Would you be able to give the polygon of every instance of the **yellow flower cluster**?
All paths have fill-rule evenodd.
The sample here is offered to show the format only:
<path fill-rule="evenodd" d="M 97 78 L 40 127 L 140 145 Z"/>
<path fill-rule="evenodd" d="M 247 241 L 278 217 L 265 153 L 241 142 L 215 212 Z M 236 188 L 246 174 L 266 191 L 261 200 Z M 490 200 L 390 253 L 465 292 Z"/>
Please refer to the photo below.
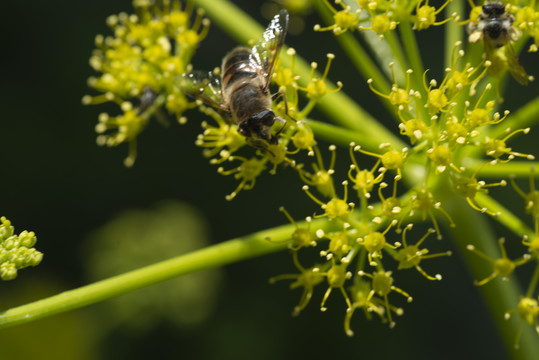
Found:
<path fill-rule="evenodd" d="M 104 94 L 82 99 L 87 104 L 114 101 L 123 112 L 118 116 L 99 115 L 98 144 L 112 146 L 128 141 L 130 150 L 126 165 L 132 165 L 136 153 L 135 140 L 152 116 L 157 116 L 162 105 L 184 123 L 184 110 L 196 107 L 208 117 L 196 142 L 222 175 L 233 176 L 239 183 L 225 199 L 232 200 L 243 190 L 250 190 L 265 171 L 275 174 L 279 166 L 293 169 L 304 183 L 302 190 L 318 209 L 305 218 L 305 225 L 299 223 L 282 207 L 282 212 L 294 226 L 290 246 L 296 273 L 277 276 L 271 280 L 293 280 L 289 287 L 304 289 L 293 314 L 299 314 L 311 300 L 316 286 L 326 286 L 319 308 L 324 312 L 329 295 L 339 291 L 346 305 L 345 333 L 352 336 L 351 321 L 354 313 L 360 308 L 368 319 L 374 313 L 391 327 L 395 325 L 394 317 L 404 313 L 392 298 L 401 296 L 411 303 L 411 295 L 397 284 L 396 272 L 414 268 L 426 280 L 439 281 L 443 277 L 423 269 L 423 260 L 452 255 L 449 251 L 431 252 L 429 242 L 432 237 L 442 239 L 439 220 L 453 228 L 454 222 L 440 200 L 442 189 L 463 197 L 474 210 L 494 216 L 501 213 L 480 204 L 478 198 L 493 188 L 507 185 L 505 180 L 487 183 L 479 178 L 480 172 L 491 166 L 506 163 L 516 158 L 532 160 L 533 156 L 515 151 L 507 144 L 516 134 L 527 134 L 529 129 L 500 129 L 510 112 L 498 110 L 501 100 L 491 76 L 501 78 L 508 70 L 522 85 L 531 80 L 512 51 L 512 44 L 523 33 L 536 41 L 529 50 L 535 52 L 539 38 L 538 14 L 534 3 L 528 7 L 518 7 L 514 1 L 502 8 L 508 38 L 496 38 L 484 30 L 484 18 L 490 6 L 473 6 L 468 20 L 462 21 L 456 13 L 439 20 L 441 11 L 450 4 L 450 0 L 435 9 L 427 0 L 407 1 L 391 0 L 323 1 L 333 16 L 334 24 L 325 27 L 315 26 L 316 31 L 332 31 L 336 36 L 354 30 L 373 31 L 396 53 L 395 61 L 389 64 L 391 85 L 378 83 L 382 76 L 367 80 L 368 87 L 387 104 L 409 146 L 401 146 L 385 143 L 364 148 L 353 142 L 348 144 L 349 168 L 340 179 L 335 170 L 337 151 L 335 144 L 328 147 L 329 159 L 325 158 L 307 118 L 313 109 L 326 95 L 341 90 L 342 82 L 332 86 L 327 77 L 335 56 L 328 53 L 325 68 L 319 72 L 317 63 L 312 63 L 308 79 L 301 79 L 296 73 L 296 51 L 291 49 L 263 62 L 274 74 L 265 74 L 278 89 L 271 97 L 271 107 L 242 121 L 224 102 L 218 69 L 201 80 L 188 64 L 196 46 L 206 35 L 208 24 L 199 11 L 191 24 L 191 7 L 182 9 L 178 1 L 163 1 L 163 7 L 153 6 L 142 0 L 136 2 L 138 14 L 112 16 L 108 21 L 115 36 L 96 38 L 97 49 L 90 61 L 92 67 L 103 75 L 89 80 L 90 85 Z M 430 78 L 423 68 L 419 54 L 413 55 L 415 39 L 411 30 L 420 31 L 452 21 L 452 25 L 467 25 L 470 44 L 483 39 L 484 56 L 475 63 L 465 53 L 460 42 L 455 43 L 441 82 Z M 535 223 L 535 238 L 522 240 L 530 254 L 515 260 L 509 259 L 500 240 L 501 259 L 491 259 L 473 246 L 467 248 L 493 263 L 493 273 L 476 284 L 483 285 L 497 277 L 508 277 L 517 266 L 539 259 L 539 224 L 537 192 L 533 187 L 528 195 L 513 183 L 513 187 L 524 198 Z M 527 323 L 537 322 L 537 302 L 528 295 L 516 310 Z M 305 248 L 316 248 L 321 257 L 310 266 L 304 266 L 299 252 Z M 276 16 L 266 31 L 267 39 L 283 36 L 276 29 L 284 19 Z M 411 240 L 412 224 L 426 220 L 433 224 Z M 313 218 L 325 218 L 333 230 L 324 231 L 312 227 Z M 243 128 L 254 116 L 265 132 Z M 253 47 L 265 56 L 281 49 L 280 44 L 271 48 Z M 263 123 L 262 114 L 272 113 L 275 125 Z M 403 49 L 393 30 L 400 27 Z M 258 81 L 263 75 L 250 72 L 250 78 Z M 189 102 L 183 93 L 190 94 L 196 101 Z M 398 191 L 405 186 L 409 189 L 402 194 Z M 251 130 L 261 137 L 248 136 Z M 281 64 L 285 56 L 288 67 Z"/>
<path fill-rule="evenodd" d="M 341 9 L 337 10 L 331 5 L 328 0 L 324 0 L 327 6 L 333 14 L 334 24 L 324 27 L 316 25 L 314 31 L 326 31 L 331 30 L 337 35 L 357 29 L 362 30 L 371 30 L 378 34 L 380 39 L 384 39 L 384 35 L 390 31 L 394 30 L 401 21 L 407 21 L 414 24 L 414 29 L 420 30 L 424 30 L 432 26 L 439 26 L 455 18 L 455 14 L 448 18 L 438 21 L 436 19 L 437 15 L 444 9 L 451 0 L 448 0 L 438 8 L 429 5 L 429 0 L 411 1 L 406 2 L 391 0 L 358 0 L 354 3 L 348 1 L 346 5 L 340 0 L 336 0 L 334 4 Z M 365 22 L 368 26 L 362 26 Z"/>
<path fill-rule="evenodd" d="M 198 107 L 214 121 L 202 123 L 203 133 L 199 135 L 196 144 L 204 148 L 204 155 L 211 158 L 210 163 L 221 165 L 217 171 L 223 175 L 232 175 L 239 180 L 239 184 L 233 192 L 226 196 L 226 200 L 232 200 L 242 190 L 252 189 L 258 177 L 267 169 L 274 175 L 279 165 L 288 165 L 298 170 L 301 177 L 313 177 L 305 172 L 303 163 L 297 163 L 292 157 L 301 151 L 305 151 L 310 155 L 318 154 L 318 159 L 321 161 L 312 130 L 303 120 L 307 117 L 317 102 L 327 94 L 339 91 L 342 87 L 342 83 L 337 83 L 337 88 L 329 89 L 326 80 L 334 55 L 327 54 L 328 60 L 322 74 L 317 73 L 318 63 L 311 63 L 311 74 L 306 86 L 302 87 L 298 83 L 299 77 L 294 73 L 295 61 L 295 50 L 291 48 L 284 54 L 290 58 L 290 68 L 278 63 L 272 77 L 279 89 L 278 95 L 282 97 L 282 101 L 274 101 L 272 107 L 276 115 L 287 120 L 287 124 L 279 130 L 279 140 L 274 144 L 269 144 L 260 140 L 246 138 L 239 133 L 238 127 L 213 108 L 199 102 Z M 257 149 L 255 156 L 241 156 L 237 154 L 246 144 Z M 226 163 L 233 163 L 234 167 L 227 169 L 222 166 Z M 299 103 L 306 98 L 306 104 Z M 290 150 L 288 145 L 293 145 L 294 149 Z"/>
<path fill-rule="evenodd" d="M 144 129 L 152 116 L 159 116 L 162 105 L 180 121 L 184 122 L 183 112 L 192 106 L 178 86 L 178 77 L 185 72 L 198 43 L 203 40 L 208 31 L 209 21 L 203 18 L 203 11 L 198 11 L 194 21 L 190 20 L 193 10 L 192 5 L 185 8 L 176 0 L 164 0 L 160 6 L 153 5 L 151 1 L 135 1 L 136 15 L 129 15 L 125 13 L 111 16 L 106 20 L 114 35 L 109 36 L 98 35 L 95 39 L 96 47 L 90 59 L 90 66 L 101 75 L 88 78 L 88 85 L 103 94 L 94 96 L 87 95 L 82 98 L 83 104 L 98 104 L 111 101 L 119 105 L 122 114 L 114 116 L 104 113 L 100 115 L 96 131 L 99 135 L 96 140 L 99 145 L 116 146 L 122 143 L 129 143 L 129 154 L 125 161 L 125 166 L 132 166 L 136 157 L 136 138 Z"/>
<path fill-rule="evenodd" d="M 361 308 L 368 319 L 375 313 L 392 327 L 395 323 L 392 315 L 401 315 L 404 309 L 392 304 L 391 296 L 398 293 L 409 302 L 413 299 L 405 290 L 396 286 L 395 271 L 388 270 L 396 263 L 396 271 L 414 269 L 427 280 L 442 280 L 441 274 L 430 275 L 421 265 L 423 260 L 450 255 L 449 251 L 433 253 L 428 249 L 427 238 L 434 232 L 440 240 L 442 236 L 438 222 L 442 217 L 449 226 L 456 226 L 438 198 L 437 187 L 449 185 L 454 194 L 464 197 L 472 209 L 494 216 L 501 214 L 479 204 L 477 194 L 486 194 L 490 188 L 507 185 L 506 181 L 487 183 L 479 178 L 480 172 L 488 166 L 505 163 L 517 158 L 533 160 L 533 155 L 516 152 L 507 144 L 515 135 L 529 133 L 529 128 L 497 131 L 510 113 L 497 111 L 499 105 L 489 75 L 501 76 L 500 71 L 492 71 L 493 59 L 488 53 L 476 64 L 463 61 L 465 54 L 459 41 L 454 47 L 449 65 L 442 80 L 428 79 L 428 72 L 418 75 L 411 69 L 402 69 L 404 81 L 398 82 L 394 69 L 395 63 L 389 64 L 393 82 L 388 92 L 380 92 L 372 79 L 367 80 L 370 89 L 390 105 L 399 123 L 400 133 L 408 138 L 411 148 L 395 148 L 390 144 L 380 144 L 379 153 L 368 151 L 352 142 L 349 147 L 350 163 L 347 179 L 340 182 L 343 190 L 338 190 L 335 171 L 336 147 L 331 144 L 329 166 L 325 165 L 317 145 L 313 144 L 310 154 L 315 157 L 310 171 L 304 163 L 294 165 L 304 183 L 303 190 L 320 208 L 313 218 L 328 218 L 338 230 L 326 233 L 319 229 L 311 229 L 311 216 L 307 216 L 307 227 L 300 227 L 285 210 L 286 216 L 296 227 L 290 247 L 298 273 L 277 276 L 271 280 L 294 280 L 289 287 L 304 289 L 300 301 L 294 310 L 295 315 L 307 306 L 317 285 L 327 286 L 319 308 L 324 312 L 327 299 L 334 290 L 341 293 L 346 305 L 345 332 L 352 336 L 351 319 L 356 310 Z M 374 31 L 383 39 L 402 22 L 413 24 L 412 28 L 419 31 L 459 18 L 455 13 L 444 20 L 437 20 L 437 16 L 451 1 L 446 2 L 437 9 L 429 5 L 428 1 L 403 2 L 402 1 L 358 1 L 355 7 L 349 2 L 335 1 L 335 7 L 325 0 L 334 17 L 334 24 L 326 27 L 316 26 L 317 31 L 331 30 L 337 35 L 356 29 Z M 528 262 L 532 257 L 526 255 L 516 260 L 508 260 L 501 242 L 502 259 L 493 261 L 493 274 L 476 284 L 482 285 L 496 277 L 506 277 L 517 267 Z M 322 260 L 306 267 L 300 260 L 300 249 L 327 244 L 319 252 Z M 434 225 L 415 241 L 408 240 L 414 222 L 428 219 Z M 421 167 L 421 181 L 417 184 L 408 184 L 410 191 L 398 195 L 399 182 Z M 517 80 L 522 80 L 523 69 L 512 69 L 512 60 L 505 57 L 504 72 L 509 69 Z M 473 19 L 459 24 L 478 23 L 483 8 L 472 10 Z M 526 238 L 524 242 L 533 254 L 538 247 L 536 239 L 530 240 Z M 470 152 L 475 152 L 477 158 L 486 158 L 479 164 L 469 165 Z M 516 20 L 512 26 L 521 28 L 525 22 L 532 30 L 534 22 Z M 528 312 L 524 315 L 536 322 L 538 312 L 536 303 L 532 315 Z M 350 185 L 354 189 L 357 202 L 352 200 Z M 388 187 L 392 190 L 389 197 L 382 192 Z M 487 257 L 471 245 L 470 250 Z M 293 79 L 293 72 L 285 77 Z M 519 191 L 524 198 L 531 197 Z M 507 49 L 512 44 L 503 44 Z"/>

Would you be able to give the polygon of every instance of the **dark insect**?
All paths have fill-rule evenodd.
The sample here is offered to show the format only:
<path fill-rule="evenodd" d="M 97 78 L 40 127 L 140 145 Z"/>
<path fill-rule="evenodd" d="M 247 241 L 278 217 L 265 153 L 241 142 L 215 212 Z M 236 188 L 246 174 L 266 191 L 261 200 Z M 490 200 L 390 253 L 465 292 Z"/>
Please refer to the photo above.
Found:
<path fill-rule="evenodd" d="M 475 43 L 482 39 L 484 43 L 485 49 L 486 57 L 494 63 L 502 61 L 507 63 L 508 69 L 516 80 L 525 86 L 529 81 L 529 77 L 519 60 L 510 41 L 516 41 L 520 36 L 520 32 L 517 28 L 513 26 L 514 21 L 514 17 L 506 11 L 505 6 L 500 2 L 494 1 L 492 2 L 487 2 L 482 6 L 482 10 L 478 17 L 476 22 L 472 22 L 468 25 L 469 41 Z M 505 53 L 501 59 L 498 51 L 502 47 Z"/>
<path fill-rule="evenodd" d="M 284 128 L 286 121 L 276 115 L 271 109 L 272 103 L 282 93 L 270 94 L 269 87 L 275 64 L 286 35 L 288 25 L 289 15 L 286 10 L 281 10 L 272 20 L 261 37 L 252 48 L 238 47 L 232 50 L 223 58 L 220 75 L 210 72 L 195 71 L 182 75 L 187 95 L 200 100 L 216 109 L 227 118 L 231 118 L 238 126 L 238 132 L 245 136 L 248 142 L 257 147 L 266 148 L 261 139 L 273 144 L 277 143 L 277 136 Z M 271 131 L 275 121 L 282 122 L 283 126 L 274 136 Z"/>
<path fill-rule="evenodd" d="M 158 95 L 151 87 L 147 86 L 146 86 L 140 98 L 140 105 L 137 114 L 138 115 L 140 116 L 142 114 L 152 106 L 154 102 Z"/>

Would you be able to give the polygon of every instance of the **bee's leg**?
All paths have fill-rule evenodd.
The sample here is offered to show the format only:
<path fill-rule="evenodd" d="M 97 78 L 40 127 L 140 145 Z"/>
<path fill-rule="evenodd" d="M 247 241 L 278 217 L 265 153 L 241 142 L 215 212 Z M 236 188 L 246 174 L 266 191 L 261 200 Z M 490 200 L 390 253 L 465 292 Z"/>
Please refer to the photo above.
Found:
<path fill-rule="evenodd" d="M 287 100 L 286 94 L 284 90 L 280 89 L 278 92 L 272 95 L 272 101 L 274 101 L 281 96 L 283 99 L 285 107 L 285 114 L 292 120 L 296 122 L 298 121 L 292 117 L 289 113 L 288 101 Z M 271 141 L 273 143 L 277 143 L 277 138 L 280 133 L 285 129 L 286 125 L 286 120 L 280 117 L 276 116 L 274 120 L 278 121 L 283 124 L 283 125 L 272 138 Z"/>
<path fill-rule="evenodd" d="M 281 96 L 283 99 L 285 107 L 285 113 L 290 119 L 296 121 L 297 123 L 297 120 L 292 117 L 289 113 L 289 110 L 287 98 L 286 94 L 284 90 L 280 89 L 278 92 L 272 95 L 272 101 L 274 101 Z M 283 120 L 284 122 L 284 119 L 280 119 Z"/>
<path fill-rule="evenodd" d="M 285 96 L 284 93 L 284 91 L 280 90 L 279 91 L 273 94 L 272 95 L 272 101 L 274 101 L 280 97 L 278 96 Z"/>
<path fill-rule="evenodd" d="M 287 122 L 286 124 L 286 120 L 285 120 L 280 117 L 276 116 L 275 119 L 277 121 L 283 124 L 283 125 L 272 137 L 272 143 L 277 143 L 277 138 L 281 132 L 285 129 Z"/>

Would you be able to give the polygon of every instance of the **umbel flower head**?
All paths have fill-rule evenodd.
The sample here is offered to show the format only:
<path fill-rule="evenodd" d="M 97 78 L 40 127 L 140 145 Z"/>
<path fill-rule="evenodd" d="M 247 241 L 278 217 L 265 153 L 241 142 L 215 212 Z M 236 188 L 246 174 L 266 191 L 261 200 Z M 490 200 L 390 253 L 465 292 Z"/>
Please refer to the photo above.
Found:
<path fill-rule="evenodd" d="M 11 280 L 17 278 L 17 271 L 24 268 L 32 266 L 37 266 L 41 261 L 43 257 L 42 253 L 33 248 L 36 242 L 36 237 L 34 232 L 23 231 L 18 235 L 14 235 L 14 228 L 9 220 L 2 216 L 0 220 L 0 278 L 3 280 Z"/>
<path fill-rule="evenodd" d="M 90 66 L 101 75 L 88 78 L 88 85 L 102 94 L 93 96 L 87 95 L 82 98 L 83 104 L 98 104 L 110 101 L 118 104 L 120 114 L 114 116 L 103 112 L 99 117 L 99 122 L 95 129 L 98 134 L 97 141 L 98 145 L 115 146 L 124 143 L 129 143 L 129 152 L 125 162 L 125 166 L 132 166 L 136 157 L 136 139 L 146 126 L 151 117 L 162 118 L 162 105 L 181 122 L 186 122 L 183 113 L 186 109 L 193 107 L 178 86 L 178 77 L 185 72 L 196 47 L 208 32 L 209 21 L 203 18 L 203 11 L 198 11 L 194 21 L 190 21 L 193 10 L 192 6 L 183 7 L 178 0 L 163 0 L 160 5 L 154 5 L 152 1 L 133 1 L 137 14 L 129 15 L 125 13 L 109 16 L 106 23 L 114 33 L 109 36 L 98 35 L 95 39 L 96 48 L 90 59 Z"/>
<path fill-rule="evenodd" d="M 331 158 L 329 167 L 325 165 L 319 146 L 313 146 L 311 156 L 315 156 L 311 173 L 305 163 L 296 164 L 306 196 L 322 209 L 309 215 L 315 218 L 326 218 L 337 230 L 327 232 L 315 228 L 316 246 L 324 262 L 316 261 L 313 266 L 298 266 L 302 247 L 293 247 L 293 259 L 300 273 L 276 278 L 296 280 L 314 272 L 327 280 L 327 289 L 322 296 L 321 311 L 325 310 L 326 301 L 336 288 L 342 294 L 346 308 L 345 333 L 352 336 L 351 319 L 356 309 L 363 308 L 368 319 L 373 312 L 393 327 L 395 323 L 391 315 L 405 312 L 388 295 L 395 291 L 411 300 L 407 292 L 393 285 L 402 270 L 413 268 L 426 280 L 442 280 L 442 275 L 423 269 L 424 260 L 451 255 L 451 251 L 431 252 L 428 235 L 436 232 L 438 241 L 442 239 L 441 221 L 450 227 L 458 226 L 440 199 L 448 196 L 463 197 L 471 208 L 493 217 L 504 217 L 501 212 L 484 205 L 481 201 L 491 190 L 506 186 L 507 180 L 485 181 L 480 176 L 492 167 L 523 159 L 534 160 L 534 156 L 513 150 L 509 144 L 515 136 L 530 133 L 530 128 L 510 129 L 503 125 L 509 115 L 509 110 L 498 110 L 502 100 L 496 87 L 500 78 L 509 71 L 519 83 L 525 84 L 518 76 L 525 73 L 508 54 L 515 39 L 499 44 L 500 51 L 492 49 L 485 14 L 472 13 L 470 21 L 458 22 L 463 14 L 450 14 L 443 19 L 442 12 L 452 1 L 445 2 L 436 8 L 428 1 L 403 2 L 389 1 L 323 2 L 333 16 L 334 24 L 315 27 L 315 31 L 331 30 L 337 36 L 342 36 L 351 50 L 351 33 L 357 30 L 377 33 L 381 51 L 394 51 L 395 61 L 388 62 L 392 83 L 388 84 L 383 76 L 367 80 L 368 87 L 379 96 L 398 122 L 401 135 L 407 138 L 408 146 L 390 142 L 380 142 L 377 150 L 374 144 L 349 143 L 350 165 L 346 180 L 335 172 L 336 144 L 330 147 Z M 446 47 L 450 56 L 441 80 L 432 79 L 415 56 L 412 30 L 421 31 L 453 22 L 461 26 L 472 23 L 468 28 L 469 32 L 480 31 L 487 36 L 484 42 L 484 57 L 474 59 L 466 53 L 463 40 Z M 494 261 L 493 275 L 477 283 L 483 285 L 497 277 L 508 277 L 515 267 L 526 264 L 533 258 L 528 254 L 514 261 L 508 259 L 502 246 L 502 258 Z M 297 308 L 303 309 L 314 294 L 314 286 L 325 282 L 317 281 L 303 284 L 304 292 Z M 521 11 L 509 6 L 500 8 L 508 33 L 517 24 L 508 20 Z M 429 220 L 433 226 L 428 231 L 411 239 L 412 224 Z M 536 255 L 536 238 L 524 237 L 524 244 Z M 399 40 L 403 42 L 405 54 L 399 52 Z M 381 190 L 388 188 L 393 189 L 389 196 Z M 333 184 L 343 184 L 343 190 L 339 191 Z M 532 198 L 518 189 L 524 199 Z M 470 162 L 471 154 L 475 154 L 477 161 Z M 489 4 L 478 11 L 488 12 Z M 358 192 L 348 192 L 349 184 Z M 471 245 L 476 254 L 485 255 Z M 535 20 L 526 22 L 532 29 Z M 401 187 L 409 187 L 405 193 L 400 192 Z M 394 30 L 399 29 L 400 39 Z M 357 45 L 353 52 L 360 52 Z M 362 132 L 361 124 L 356 131 Z"/>
<path fill-rule="evenodd" d="M 275 280 L 291 280 L 290 288 L 303 290 L 293 314 L 299 314 L 315 297 L 319 285 L 323 288 L 318 305 L 325 312 L 329 297 L 337 295 L 345 307 L 344 330 L 351 337 L 353 316 L 360 307 L 368 320 L 374 316 L 392 327 L 396 325 L 395 316 L 405 314 L 400 304 L 413 301 L 399 275 L 411 268 L 422 281 L 439 282 L 443 277 L 436 270 L 436 261 L 446 261 L 450 251 L 435 250 L 434 242 L 443 240 L 443 227 L 456 228 L 463 222 L 460 210 L 472 208 L 474 216 L 487 216 L 510 226 L 515 222 L 489 195 L 507 186 L 505 165 L 527 170 L 535 155 L 514 150 L 516 137 L 532 133 L 529 118 L 539 114 L 532 104 L 511 123 L 510 111 L 501 107 L 504 76 L 511 74 L 520 87 L 533 80 L 519 62 L 515 47 L 527 38 L 538 39 L 537 3 L 524 7 L 492 1 L 473 7 L 470 14 L 453 14 L 451 0 L 434 5 L 432 1 L 359 0 L 355 1 L 325 0 L 313 6 L 323 7 L 333 23 L 315 27 L 316 32 L 329 30 L 341 38 L 355 65 L 365 78 L 364 87 L 377 95 L 395 121 L 395 131 L 385 129 L 354 98 L 342 94 L 343 82 L 330 82 L 330 67 L 339 60 L 329 53 L 324 67 L 303 61 L 295 50 L 284 46 L 288 16 L 285 10 L 276 15 L 254 45 L 224 55 L 224 68 L 205 73 L 204 79 L 189 61 L 196 44 L 204 37 L 208 26 L 199 11 L 192 23 L 188 21 L 192 8 L 182 9 L 178 2 L 163 1 L 164 6 L 150 6 L 144 1 L 136 2 L 138 16 L 120 15 L 109 20 L 115 37 L 97 39 L 98 48 L 91 64 L 104 75 L 89 82 L 104 95 L 85 98 L 86 102 L 115 101 L 120 105 L 120 115 L 100 115 L 101 144 L 114 145 L 129 141 L 133 158 L 135 140 L 151 116 L 158 116 L 162 105 L 184 122 L 184 111 L 195 107 L 206 116 L 196 143 L 221 175 L 235 177 L 237 186 L 225 199 L 232 200 L 243 190 L 252 190 L 260 177 L 291 169 L 298 174 L 305 199 L 316 209 L 301 216 L 307 220 L 300 224 L 282 207 L 285 217 L 293 224 L 289 242 L 296 273 L 275 276 Z M 476 283 L 486 286 L 500 278 L 510 278 L 515 268 L 539 261 L 537 198 L 533 181 L 527 194 L 511 181 L 518 194 L 526 200 L 525 209 L 532 215 L 535 231 L 529 231 L 524 223 L 514 227 L 530 255 L 508 256 L 500 241 L 501 256 L 488 255 L 472 239 L 469 248 L 486 262 L 491 275 Z M 455 40 L 434 50 L 447 53 L 441 77 L 423 65 L 414 32 L 427 31 L 434 26 L 445 26 Z M 267 100 L 262 111 L 237 119 L 252 109 L 231 95 L 237 88 L 261 89 L 260 98 Z M 308 118 L 317 105 L 336 126 Z M 365 37 L 377 59 L 372 61 L 355 37 Z M 534 303 L 530 315 L 526 315 L 526 322 L 535 324 L 537 312 Z M 309 251 L 320 257 L 308 262 L 302 257 Z M 331 142 L 329 147 L 322 146 L 322 139 Z M 227 88 L 225 81 L 239 86 Z M 337 155 L 341 146 L 346 156 Z M 528 288 L 535 289 L 539 278 Z M 197 100 L 189 101 L 184 92 Z"/>

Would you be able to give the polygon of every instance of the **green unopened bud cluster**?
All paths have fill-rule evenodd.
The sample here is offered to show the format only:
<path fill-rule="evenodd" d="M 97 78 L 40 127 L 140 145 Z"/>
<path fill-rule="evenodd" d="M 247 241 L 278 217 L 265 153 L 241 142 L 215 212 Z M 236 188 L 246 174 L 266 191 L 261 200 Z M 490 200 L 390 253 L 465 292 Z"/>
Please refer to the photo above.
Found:
<path fill-rule="evenodd" d="M 37 266 L 41 261 L 43 257 L 42 253 L 33 248 L 37 240 L 34 232 L 23 231 L 18 235 L 14 235 L 14 228 L 9 220 L 1 216 L 0 235 L 0 278 L 3 280 L 11 280 L 16 278 L 18 270 L 32 266 Z"/>

